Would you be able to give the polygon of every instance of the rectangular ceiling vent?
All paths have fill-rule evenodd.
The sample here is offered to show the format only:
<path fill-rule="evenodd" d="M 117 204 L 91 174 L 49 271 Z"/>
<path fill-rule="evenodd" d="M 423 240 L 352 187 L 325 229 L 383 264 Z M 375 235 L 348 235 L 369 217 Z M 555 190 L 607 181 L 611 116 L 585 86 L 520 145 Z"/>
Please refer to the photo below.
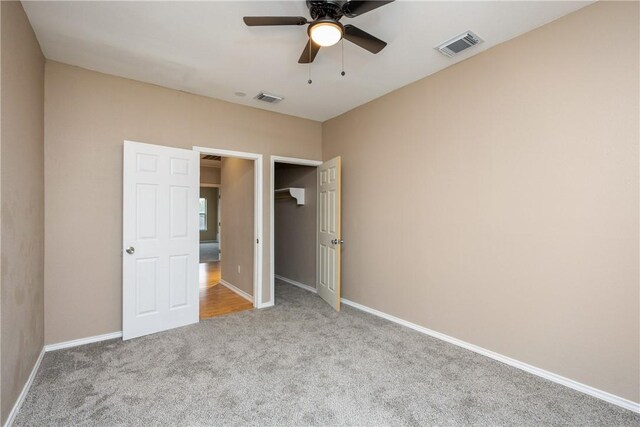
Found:
<path fill-rule="evenodd" d="M 254 98 L 256 99 L 260 101 L 261 101 L 274 104 L 279 102 L 283 100 L 285 98 L 278 96 L 262 92 L 261 92 Z"/>
<path fill-rule="evenodd" d="M 471 31 L 467 31 L 459 35 L 436 47 L 440 52 L 449 57 L 452 57 L 461 52 L 465 50 L 478 44 L 484 42 L 481 38 Z"/>

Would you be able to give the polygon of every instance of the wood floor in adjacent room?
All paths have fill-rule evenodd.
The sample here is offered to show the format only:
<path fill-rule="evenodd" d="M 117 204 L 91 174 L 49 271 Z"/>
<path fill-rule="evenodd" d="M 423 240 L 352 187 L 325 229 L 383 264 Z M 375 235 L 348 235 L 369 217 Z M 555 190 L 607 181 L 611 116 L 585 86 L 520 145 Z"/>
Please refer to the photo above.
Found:
<path fill-rule="evenodd" d="M 231 313 L 252 309 L 253 307 L 252 303 L 229 289 L 220 283 L 221 276 L 220 261 L 204 263 L 199 264 L 199 276 L 200 290 L 199 294 L 200 308 L 200 320 Z"/>

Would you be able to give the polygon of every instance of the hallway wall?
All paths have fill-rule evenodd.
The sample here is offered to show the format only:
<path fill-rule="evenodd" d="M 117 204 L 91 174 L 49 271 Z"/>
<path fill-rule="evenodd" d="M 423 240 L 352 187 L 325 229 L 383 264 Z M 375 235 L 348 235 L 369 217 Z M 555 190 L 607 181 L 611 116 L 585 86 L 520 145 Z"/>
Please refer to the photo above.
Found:
<path fill-rule="evenodd" d="M 254 248 L 256 244 L 254 230 L 254 191 L 254 161 L 234 158 L 223 158 L 221 172 L 221 190 L 220 195 L 221 219 L 220 235 L 221 247 L 221 274 L 223 280 L 233 285 L 250 295 L 254 295 Z"/>

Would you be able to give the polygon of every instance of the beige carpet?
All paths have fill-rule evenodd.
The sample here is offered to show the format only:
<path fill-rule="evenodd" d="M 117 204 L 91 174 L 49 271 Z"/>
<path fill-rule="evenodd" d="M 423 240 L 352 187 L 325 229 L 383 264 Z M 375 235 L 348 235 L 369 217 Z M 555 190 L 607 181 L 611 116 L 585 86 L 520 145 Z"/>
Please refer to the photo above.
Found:
<path fill-rule="evenodd" d="M 149 426 L 262 425 L 267 426 L 342 425 L 375 426 L 450 426 L 459 425 L 494 426 L 639 426 L 640 416 L 628 411 L 468 351 L 348 307 L 338 314 L 315 295 L 289 285 L 279 283 L 276 288 L 277 304 L 274 308 L 240 312 L 203 321 L 198 324 L 125 342 L 116 340 L 47 353 L 33 385 L 15 422 L 15 426 Z"/>

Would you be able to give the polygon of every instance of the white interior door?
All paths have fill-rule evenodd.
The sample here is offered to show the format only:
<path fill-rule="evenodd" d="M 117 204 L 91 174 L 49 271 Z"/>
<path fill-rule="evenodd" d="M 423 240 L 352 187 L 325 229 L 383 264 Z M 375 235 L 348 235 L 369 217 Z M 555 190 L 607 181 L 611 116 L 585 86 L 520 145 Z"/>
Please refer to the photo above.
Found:
<path fill-rule="evenodd" d="M 318 248 L 317 289 L 319 295 L 336 310 L 340 311 L 340 284 L 341 252 L 340 247 L 342 243 L 341 234 L 341 158 L 337 157 L 324 163 L 318 167 Z"/>
<path fill-rule="evenodd" d="M 123 340 L 199 322 L 198 273 L 199 251 L 199 157 L 196 151 L 124 141 L 123 185 Z"/>

